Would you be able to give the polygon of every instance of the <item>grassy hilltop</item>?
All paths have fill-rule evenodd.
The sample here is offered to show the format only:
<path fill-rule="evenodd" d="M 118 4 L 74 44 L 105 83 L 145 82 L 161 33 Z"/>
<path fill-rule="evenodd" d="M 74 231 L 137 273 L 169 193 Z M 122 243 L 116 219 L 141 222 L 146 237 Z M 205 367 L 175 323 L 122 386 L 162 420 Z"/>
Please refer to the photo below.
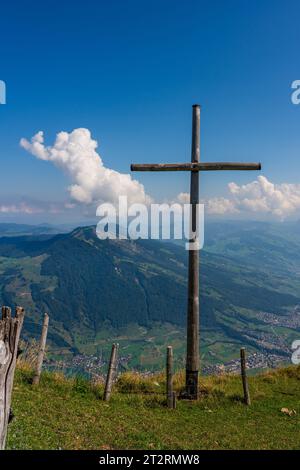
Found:
<path fill-rule="evenodd" d="M 91 383 L 79 378 L 68 379 L 58 373 L 44 372 L 39 388 L 33 388 L 30 382 L 32 374 L 30 368 L 22 366 L 17 370 L 13 396 L 13 410 L 15 417 L 9 427 L 7 449 L 300 449 L 300 367 L 293 366 L 249 378 L 252 406 L 246 407 L 242 401 L 242 387 L 238 376 L 220 376 L 201 378 L 201 399 L 196 403 L 179 401 L 176 410 L 170 410 L 165 407 L 164 386 L 164 373 L 144 379 L 141 375 L 130 373 L 121 374 L 116 384 L 109 404 L 102 401 L 103 386 Z M 183 384 L 183 373 L 177 373 L 175 377 L 175 385 L 178 392 Z M 296 411 L 290 416 L 280 411 L 282 407 Z"/>

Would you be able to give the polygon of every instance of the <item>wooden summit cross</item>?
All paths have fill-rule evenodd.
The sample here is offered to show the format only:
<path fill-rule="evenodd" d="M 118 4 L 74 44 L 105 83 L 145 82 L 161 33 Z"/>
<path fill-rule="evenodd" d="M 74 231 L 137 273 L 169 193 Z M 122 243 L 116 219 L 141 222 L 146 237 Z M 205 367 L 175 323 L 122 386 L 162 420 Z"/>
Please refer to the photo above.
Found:
<path fill-rule="evenodd" d="M 195 234 L 197 212 L 197 206 L 199 203 L 199 171 L 232 170 L 261 170 L 261 163 L 255 163 L 216 162 L 208 163 L 200 163 L 200 105 L 193 105 L 192 128 L 192 140 L 191 163 L 135 164 L 131 164 L 131 171 L 191 171 L 190 196 L 190 203 L 192 206 L 192 215 L 191 219 L 192 229 Z M 188 282 L 187 332 L 186 374 L 186 387 L 184 397 L 194 400 L 198 398 L 198 382 L 199 360 L 199 250 L 189 250 Z M 196 234 L 192 240 L 192 242 L 196 242 Z"/>

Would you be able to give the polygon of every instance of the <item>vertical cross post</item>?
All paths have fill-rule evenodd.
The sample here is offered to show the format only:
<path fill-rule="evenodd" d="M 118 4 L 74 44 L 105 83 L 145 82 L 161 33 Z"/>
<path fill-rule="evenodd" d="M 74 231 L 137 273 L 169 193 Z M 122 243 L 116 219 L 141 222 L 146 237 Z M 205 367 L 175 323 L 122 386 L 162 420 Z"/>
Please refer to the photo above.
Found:
<path fill-rule="evenodd" d="M 187 345 L 186 368 L 186 394 L 188 398 L 194 399 L 198 399 L 199 351 L 199 249 L 189 249 L 188 274 L 188 298 L 187 321 Z M 196 238 L 197 212 L 197 206 L 199 203 L 199 171 L 191 171 L 190 189 L 191 219 L 193 238 L 190 242 L 197 242 Z M 200 105 L 193 105 L 192 130 L 192 146 L 191 163 L 200 163 Z"/>

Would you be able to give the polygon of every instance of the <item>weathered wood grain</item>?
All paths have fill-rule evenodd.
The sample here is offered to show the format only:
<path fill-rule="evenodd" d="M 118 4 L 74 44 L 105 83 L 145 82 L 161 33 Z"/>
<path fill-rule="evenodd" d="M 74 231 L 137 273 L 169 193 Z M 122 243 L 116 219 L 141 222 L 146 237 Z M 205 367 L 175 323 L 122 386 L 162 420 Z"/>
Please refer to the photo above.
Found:
<path fill-rule="evenodd" d="M 241 171 L 250 170 L 256 171 L 261 169 L 261 163 L 251 163 L 221 162 L 214 162 L 210 163 L 208 162 L 204 163 L 192 162 L 190 163 L 167 163 L 131 164 L 131 171 L 150 171 L 154 172 L 161 171 L 159 172 L 168 171 L 191 171 L 195 172 L 202 171 L 229 171 L 234 170 Z"/>
<path fill-rule="evenodd" d="M 244 401 L 246 405 L 251 405 L 251 402 L 249 389 L 247 376 L 246 369 L 246 357 L 245 348 L 241 348 L 240 352 L 241 364 L 241 374 L 243 387 L 244 397 Z"/>
<path fill-rule="evenodd" d="M 24 318 L 24 311 L 22 307 L 17 307 L 15 317 L 12 317 L 10 307 L 2 307 L 2 313 L 0 321 L 0 448 L 2 451 L 5 447 L 8 425 L 9 421 L 13 383 L 17 356 L 19 340 Z"/>
<path fill-rule="evenodd" d="M 48 327 L 49 323 L 49 317 L 47 313 L 44 314 L 44 318 L 41 337 L 39 347 L 39 351 L 36 366 L 35 373 L 33 379 L 33 385 L 38 385 L 39 383 L 42 370 L 42 368 L 44 357 L 47 338 Z"/>
<path fill-rule="evenodd" d="M 113 382 L 117 372 L 117 361 L 118 349 L 119 345 L 114 343 L 112 347 L 109 365 L 107 377 L 105 386 L 104 397 L 104 401 L 109 401 L 111 394 Z"/>
<path fill-rule="evenodd" d="M 173 350 L 172 346 L 168 346 L 167 349 L 166 370 L 166 385 L 167 403 L 167 407 L 170 408 L 174 408 L 174 403 L 173 382 Z"/>
<path fill-rule="evenodd" d="M 199 250 L 190 249 L 188 263 L 188 294 L 187 317 L 187 341 L 186 364 L 186 398 L 197 400 L 198 396 L 199 355 Z M 197 220 L 197 206 L 199 203 L 199 172 L 191 172 L 190 187 L 190 203 L 192 206 L 192 215 L 191 219 L 193 238 L 190 242 L 197 243 L 197 232 L 196 228 Z M 200 105 L 193 106 L 192 127 L 192 146 L 191 159 L 192 163 L 199 163 L 200 159 Z"/>

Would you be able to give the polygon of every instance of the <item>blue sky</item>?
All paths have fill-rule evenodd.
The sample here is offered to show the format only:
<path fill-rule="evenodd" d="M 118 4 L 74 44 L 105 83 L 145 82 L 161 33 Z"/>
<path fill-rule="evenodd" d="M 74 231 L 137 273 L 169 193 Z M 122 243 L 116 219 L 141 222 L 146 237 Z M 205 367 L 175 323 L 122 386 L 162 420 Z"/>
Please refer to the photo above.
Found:
<path fill-rule="evenodd" d="M 99 143 L 98 150 L 106 167 L 128 174 L 131 162 L 185 161 L 190 159 L 191 107 L 194 102 L 201 102 L 201 161 L 261 161 L 263 165 L 262 175 L 270 182 L 278 186 L 284 197 L 295 194 L 297 200 L 288 215 L 298 216 L 299 179 L 300 107 L 291 103 L 291 82 L 300 78 L 298 51 L 300 41 L 299 22 L 300 4 L 295 1 L 260 0 L 196 1 L 158 0 L 146 1 L 46 1 L 42 3 L 35 1 L 15 1 L 1 5 L 1 55 L 0 78 L 7 84 L 7 105 L 0 105 L 0 147 L 1 169 L 0 206 L 10 207 L 23 201 L 47 207 L 48 202 L 59 204 L 70 199 L 67 188 L 71 184 L 70 177 L 50 162 L 39 160 L 19 146 L 21 137 L 29 139 L 40 130 L 44 131 L 46 145 L 53 145 L 56 133 L 85 127 Z M 173 200 L 179 192 L 188 191 L 189 179 L 187 174 L 151 174 L 134 175 L 145 187 L 146 193 L 158 200 Z M 203 198 L 228 197 L 228 182 L 239 185 L 253 183 L 258 174 L 226 173 L 204 174 L 201 178 L 201 193 Z M 77 208 L 74 212 L 27 214 L 6 211 L 0 214 L 0 220 L 45 221 L 62 221 L 85 216 L 86 206 L 75 203 Z M 276 211 L 258 211 L 261 218 L 276 217 Z M 246 216 L 256 216 L 255 209 Z M 281 205 L 279 219 L 285 206 Z"/>

